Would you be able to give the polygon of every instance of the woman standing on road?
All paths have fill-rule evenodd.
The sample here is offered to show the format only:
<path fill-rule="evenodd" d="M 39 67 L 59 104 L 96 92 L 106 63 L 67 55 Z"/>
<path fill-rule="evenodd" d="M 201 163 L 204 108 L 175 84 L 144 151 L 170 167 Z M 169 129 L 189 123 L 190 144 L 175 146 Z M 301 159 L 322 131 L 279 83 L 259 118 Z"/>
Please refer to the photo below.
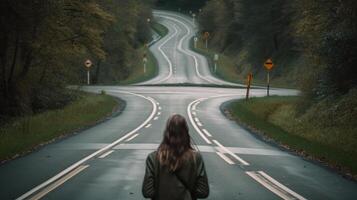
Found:
<path fill-rule="evenodd" d="M 208 197 L 209 189 L 207 176 L 201 155 L 192 148 L 187 122 L 181 115 L 175 114 L 168 119 L 164 133 L 163 139 L 157 151 L 155 151 L 149 154 L 146 161 L 146 169 L 142 189 L 143 197 L 155 200 L 193 200 L 199 198 L 204 198 Z"/>

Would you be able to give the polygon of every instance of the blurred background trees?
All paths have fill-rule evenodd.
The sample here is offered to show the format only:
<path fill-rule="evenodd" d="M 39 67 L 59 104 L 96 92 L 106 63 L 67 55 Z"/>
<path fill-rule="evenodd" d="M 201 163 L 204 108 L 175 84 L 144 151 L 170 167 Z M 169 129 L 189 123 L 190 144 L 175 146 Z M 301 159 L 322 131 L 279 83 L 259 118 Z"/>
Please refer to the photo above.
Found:
<path fill-rule="evenodd" d="M 151 33 L 146 21 L 151 15 L 151 9 L 148 3 L 137 0 L 130 1 L 120 0 L 116 1 L 112 0 L 97 1 L 93 0 L 4 0 L 0 5 L 0 25 L 2 29 L 0 34 L 0 120 L 10 117 L 28 113 L 39 112 L 43 110 L 62 107 L 76 97 L 64 88 L 68 85 L 84 83 L 85 77 L 85 70 L 83 64 L 84 60 L 88 58 L 92 59 L 94 63 L 92 72 L 96 83 L 101 83 L 104 77 L 108 77 L 107 82 L 113 83 L 130 74 L 131 60 L 139 57 L 137 49 L 149 39 Z"/>

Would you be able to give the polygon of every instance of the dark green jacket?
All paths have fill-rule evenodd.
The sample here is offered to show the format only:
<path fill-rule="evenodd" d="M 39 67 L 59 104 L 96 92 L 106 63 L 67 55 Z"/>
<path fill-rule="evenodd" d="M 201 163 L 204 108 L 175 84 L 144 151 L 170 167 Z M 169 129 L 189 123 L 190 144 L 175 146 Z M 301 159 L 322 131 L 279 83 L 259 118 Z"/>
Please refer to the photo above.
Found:
<path fill-rule="evenodd" d="M 203 159 L 199 153 L 195 153 L 194 159 L 191 160 L 184 163 L 182 167 L 174 173 L 169 171 L 166 166 L 160 166 L 159 162 L 156 155 L 156 151 L 149 154 L 146 161 L 146 169 L 142 189 L 143 196 L 146 198 L 150 198 L 154 200 L 193 200 L 199 198 L 204 198 L 208 197 L 209 192 L 209 188 L 207 176 L 204 165 Z"/>

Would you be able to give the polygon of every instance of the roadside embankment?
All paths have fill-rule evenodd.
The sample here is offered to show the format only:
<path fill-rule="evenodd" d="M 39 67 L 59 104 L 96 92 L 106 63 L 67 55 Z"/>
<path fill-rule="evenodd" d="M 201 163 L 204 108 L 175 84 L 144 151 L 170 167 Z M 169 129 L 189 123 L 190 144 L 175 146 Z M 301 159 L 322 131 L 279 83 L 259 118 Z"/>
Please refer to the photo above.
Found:
<path fill-rule="evenodd" d="M 114 97 L 103 94 L 100 95 L 80 92 L 79 97 L 74 101 L 70 103 L 62 109 L 52 110 L 46 111 L 41 113 L 15 119 L 8 123 L 0 127 L 0 163 L 13 158 L 23 155 L 55 140 L 69 135 L 94 125 L 104 120 L 110 116 L 121 111 L 125 107 L 125 102 Z"/>
<path fill-rule="evenodd" d="M 151 79 L 158 75 L 158 65 L 157 61 L 155 57 L 150 51 L 148 47 L 144 47 L 138 50 L 141 55 L 143 56 L 146 55 L 147 59 L 146 68 L 144 72 L 144 64 L 142 59 L 135 61 L 137 63 L 132 66 L 132 67 L 130 75 L 126 79 L 119 82 L 120 85 L 125 85 L 138 83 L 146 81 Z M 157 22 L 153 22 L 152 25 L 152 29 L 162 38 L 166 35 L 168 34 L 168 30 L 166 27 L 161 24 Z"/>
<path fill-rule="evenodd" d="M 225 113 L 252 132 L 267 141 L 277 144 L 281 147 L 295 152 L 304 157 L 317 161 L 334 169 L 348 176 L 356 179 L 357 169 L 357 152 L 356 148 L 357 144 L 355 121 L 353 117 L 357 112 L 350 109 L 352 113 L 338 113 L 353 100 L 353 97 L 347 97 L 332 104 L 340 108 L 332 108 L 328 102 L 322 102 L 302 114 L 298 113 L 297 108 L 299 97 L 284 97 L 272 96 L 274 97 L 253 98 L 248 101 L 242 100 L 233 101 L 224 105 Z"/>

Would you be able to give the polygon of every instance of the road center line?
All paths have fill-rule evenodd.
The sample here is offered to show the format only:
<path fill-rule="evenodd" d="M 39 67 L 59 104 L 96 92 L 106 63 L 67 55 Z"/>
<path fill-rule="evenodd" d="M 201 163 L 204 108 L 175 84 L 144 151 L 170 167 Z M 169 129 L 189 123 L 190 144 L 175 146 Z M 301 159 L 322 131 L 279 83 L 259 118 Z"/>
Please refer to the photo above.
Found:
<path fill-rule="evenodd" d="M 114 152 L 114 150 L 111 150 L 105 153 L 98 157 L 101 159 L 105 158 L 106 157 L 110 154 Z"/>
<path fill-rule="evenodd" d="M 79 166 L 75 169 L 52 184 L 42 190 L 41 192 L 30 198 L 30 200 L 38 200 L 42 198 L 49 193 L 58 187 L 63 184 L 70 179 L 81 172 L 82 171 L 88 167 L 90 166 L 88 165 L 82 165 L 80 166 Z"/>
<path fill-rule="evenodd" d="M 222 159 L 228 163 L 228 164 L 233 165 L 235 164 L 234 161 L 233 161 L 222 153 L 220 152 L 216 152 L 216 154 L 222 158 Z"/>
<path fill-rule="evenodd" d="M 288 188 L 277 181 L 262 171 L 254 172 L 256 171 L 247 171 L 246 174 L 248 175 L 256 181 L 275 194 L 285 200 L 290 200 L 295 199 L 302 200 L 306 200 L 305 198 Z"/>
<path fill-rule="evenodd" d="M 136 134 L 126 140 L 126 142 L 128 142 L 132 140 L 140 134 Z"/>
<path fill-rule="evenodd" d="M 216 140 L 213 140 L 214 143 L 218 146 L 224 151 L 236 159 L 241 163 L 244 165 L 247 165 L 248 167 L 249 163 L 245 161 L 241 158 L 239 157 L 228 149 L 221 144 Z"/>

